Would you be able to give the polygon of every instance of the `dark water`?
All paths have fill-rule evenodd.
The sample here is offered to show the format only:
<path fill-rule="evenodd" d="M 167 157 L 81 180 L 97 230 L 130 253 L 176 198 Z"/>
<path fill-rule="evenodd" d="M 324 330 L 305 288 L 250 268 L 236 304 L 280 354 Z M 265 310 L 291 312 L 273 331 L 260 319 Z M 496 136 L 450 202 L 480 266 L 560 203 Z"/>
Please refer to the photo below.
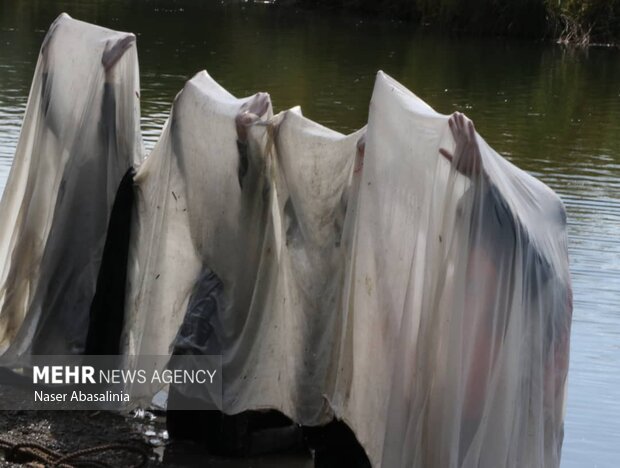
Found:
<path fill-rule="evenodd" d="M 306 116 L 344 132 L 359 128 L 366 122 L 368 105 L 376 70 L 384 69 L 444 114 L 460 109 L 474 119 L 479 131 L 499 152 L 543 180 L 561 195 L 567 205 L 574 294 L 574 318 L 563 468 L 620 467 L 620 51 L 607 49 L 572 51 L 546 44 L 498 40 L 476 40 L 415 33 L 411 26 L 325 14 L 313 14 L 263 5 L 245 6 L 203 1 L 130 2 L 114 1 L 0 1 L 0 191 L 4 186 L 17 140 L 40 43 L 50 22 L 63 10 L 77 18 L 137 33 L 142 83 L 142 124 L 147 148 L 153 147 L 174 96 L 194 73 L 204 68 L 232 93 L 240 96 L 268 90 L 278 110 L 300 104 Z"/>

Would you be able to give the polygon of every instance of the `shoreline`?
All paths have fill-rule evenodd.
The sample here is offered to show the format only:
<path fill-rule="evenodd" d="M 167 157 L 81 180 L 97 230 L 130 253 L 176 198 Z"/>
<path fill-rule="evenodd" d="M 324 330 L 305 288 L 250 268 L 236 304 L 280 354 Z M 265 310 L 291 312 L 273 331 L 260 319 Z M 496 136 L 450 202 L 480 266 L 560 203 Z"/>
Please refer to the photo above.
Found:
<path fill-rule="evenodd" d="M 499 23 L 482 25 L 483 21 L 472 16 L 468 17 L 464 15 L 451 17 L 448 13 L 443 17 L 438 14 L 429 16 L 411 11 L 407 14 L 360 6 L 364 1 L 353 1 L 347 6 L 324 1 L 315 2 L 306 0 L 272 0 L 268 2 L 254 0 L 254 3 L 280 8 L 297 8 L 303 11 L 320 13 L 325 12 L 344 15 L 363 21 L 374 20 L 385 20 L 412 26 L 414 32 L 421 29 L 434 33 L 447 34 L 457 37 L 468 37 L 527 40 L 534 42 L 545 42 L 573 48 L 620 48 L 620 24 L 614 32 L 608 31 L 608 35 L 592 33 L 594 26 L 579 23 L 576 19 L 560 13 L 545 12 L 543 17 L 535 18 L 534 22 L 540 23 L 540 27 L 529 30 L 526 24 L 531 18 L 525 16 L 520 24 L 518 18 L 503 26 Z M 493 17 L 493 12 L 486 12 L 487 17 Z M 402 0 L 394 0 L 396 5 Z"/>

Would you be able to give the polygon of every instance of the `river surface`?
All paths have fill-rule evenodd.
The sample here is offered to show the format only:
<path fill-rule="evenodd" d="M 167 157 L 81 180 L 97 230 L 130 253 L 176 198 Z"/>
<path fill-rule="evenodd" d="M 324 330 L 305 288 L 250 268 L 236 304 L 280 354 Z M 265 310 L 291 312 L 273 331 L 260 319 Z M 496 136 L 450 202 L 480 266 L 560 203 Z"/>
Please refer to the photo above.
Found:
<path fill-rule="evenodd" d="M 278 111 L 300 104 L 306 116 L 344 133 L 364 126 L 376 70 L 383 69 L 444 114 L 462 110 L 474 120 L 480 133 L 497 151 L 550 186 L 564 199 L 568 213 L 574 302 L 568 399 L 562 468 L 620 467 L 620 50 L 595 48 L 578 52 L 550 44 L 497 39 L 467 39 L 416 31 L 409 25 L 326 13 L 311 13 L 264 5 L 245 5 L 203 1 L 126 2 L 117 0 L 59 1 L 0 1 L 0 191 L 4 188 L 14 153 L 40 44 L 50 23 L 62 10 L 79 19 L 137 34 L 141 74 L 142 129 L 146 148 L 151 149 L 169 112 L 173 97 L 193 74 L 204 69 L 237 97 L 268 90 Z"/>

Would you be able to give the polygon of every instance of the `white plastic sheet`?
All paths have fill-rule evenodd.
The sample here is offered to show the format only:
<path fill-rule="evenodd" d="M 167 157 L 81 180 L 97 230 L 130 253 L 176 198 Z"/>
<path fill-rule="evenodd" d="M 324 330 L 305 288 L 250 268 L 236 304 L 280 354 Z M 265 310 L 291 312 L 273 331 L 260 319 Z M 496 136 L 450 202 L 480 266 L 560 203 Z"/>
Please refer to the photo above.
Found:
<path fill-rule="evenodd" d="M 141 142 L 139 128 L 139 77 L 134 35 L 112 31 L 75 20 L 63 13 L 51 26 L 41 49 L 13 164 L 0 206 L 0 342 L 7 362 L 27 354 L 68 354 L 82 351 L 88 328 L 88 315 L 95 288 L 111 208 L 119 182 L 127 169 L 138 162 L 141 156 Z"/>
<path fill-rule="evenodd" d="M 451 131 L 447 117 L 438 114 L 405 88 L 379 72 L 371 101 L 364 169 L 360 186 L 358 210 L 343 307 L 349 338 L 343 337 L 340 381 L 333 399 L 338 412 L 348 420 L 377 467 L 486 467 L 559 466 L 571 307 L 564 209 L 559 199 L 549 188 L 501 158 L 478 135 L 470 136 L 468 126 Z M 462 163 L 478 147 L 481 167 L 468 175 Z M 454 155 L 453 169 L 439 151 L 443 147 Z"/>
<path fill-rule="evenodd" d="M 132 316 L 126 331 L 129 354 L 160 354 L 168 351 L 184 316 L 199 302 L 200 294 L 213 294 L 213 272 L 224 283 L 209 318 L 206 351 L 224 355 L 224 411 L 231 414 L 250 409 L 278 409 L 302 425 L 317 425 L 339 416 L 351 426 L 375 467 L 480 467 L 559 466 L 571 306 L 563 205 L 550 189 L 501 158 L 476 135 L 464 117 L 453 117 L 453 124 L 387 76 L 379 72 L 371 104 L 365 158 L 356 148 L 363 131 L 344 137 L 304 118 L 298 108 L 258 122 L 249 130 L 249 168 L 243 178 L 239 171 L 241 154 L 235 142 L 235 113 L 250 101 L 234 99 L 203 72 L 190 81 L 176 101 L 163 137 L 137 176 L 139 201 L 130 305 Z M 154 389 L 141 389 L 148 398 Z"/>
<path fill-rule="evenodd" d="M 246 172 L 240 176 L 241 157 L 235 127 L 235 116 L 250 99 L 235 99 L 203 72 L 194 77 L 178 95 L 162 137 L 136 177 L 138 192 L 138 213 L 132 244 L 136 252 L 130 289 L 134 291 L 127 307 L 130 317 L 126 335 L 128 354 L 167 354 L 194 295 L 213 271 L 223 283 L 223 292 L 217 314 L 208 320 L 213 331 L 209 352 L 223 354 L 224 410 L 233 414 L 249 409 L 276 408 L 305 425 L 328 422 L 332 412 L 324 397 L 325 389 L 333 386 L 340 321 L 340 287 L 343 278 L 344 250 L 341 240 L 359 132 L 346 137 L 304 118 L 297 108 L 270 119 L 271 109 L 266 110 L 265 120 L 251 128 L 248 144 Z"/>

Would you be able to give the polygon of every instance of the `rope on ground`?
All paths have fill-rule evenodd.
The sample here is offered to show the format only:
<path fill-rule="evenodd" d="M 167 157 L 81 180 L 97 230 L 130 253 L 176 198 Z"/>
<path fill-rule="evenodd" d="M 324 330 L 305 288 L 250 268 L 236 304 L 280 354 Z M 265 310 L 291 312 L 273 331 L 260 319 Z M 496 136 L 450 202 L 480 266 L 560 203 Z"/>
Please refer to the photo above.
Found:
<path fill-rule="evenodd" d="M 0 438 L 0 449 L 5 451 L 5 460 L 10 462 L 21 463 L 26 463 L 39 462 L 47 466 L 55 468 L 113 468 L 113 465 L 101 461 L 84 458 L 86 456 L 105 452 L 118 451 L 133 453 L 139 455 L 141 459 L 138 463 L 131 465 L 126 465 L 130 468 L 141 468 L 146 466 L 148 462 L 148 453 L 141 447 L 117 443 L 107 444 L 79 450 L 67 454 L 63 454 L 50 449 L 40 444 L 31 442 L 19 443 Z"/>

